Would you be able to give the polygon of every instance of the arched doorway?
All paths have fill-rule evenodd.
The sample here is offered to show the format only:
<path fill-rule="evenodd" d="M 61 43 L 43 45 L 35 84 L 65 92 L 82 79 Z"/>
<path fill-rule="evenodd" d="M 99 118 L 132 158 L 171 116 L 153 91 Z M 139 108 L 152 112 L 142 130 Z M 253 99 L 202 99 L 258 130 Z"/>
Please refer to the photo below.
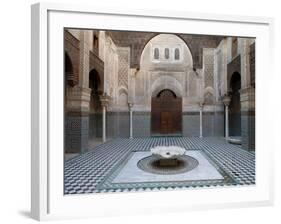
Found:
<path fill-rule="evenodd" d="M 101 94 L 99 89 L 100 87 L 100 80 L 99 75 L 97 71 L 93 69 L 90 73 L 89 76 L 89 87 L 91 90 L 90 108 L 91 111 L 99 111 L 97 110 L 101 109 L 100 99 L 99 95 Z"/>
<path fill-rule="evenodd" d="M 241 81 L 241 77 L 239 73 L 238 72 L 234 72 L 230 79 L 231 97 L 231 101 L 229 107 L 229 135 L 232 136 L 241 136 L 241 112 L 240 97 Z"/>
<path fill-rule="evenodd" d="M 102 91 L 100 90 L 101 86 L 101 82 L 99 74 L 95 69 L 94 69 L 90 71 L 89 76 L 89 87 L 91 90 L 90 103 L 89 108 L 90 106 L 89 121 L 89 132 L 90 144 L 92 144 L 92 142 L 91 141 L 96 139 L 97 138 L 101 138 L 102 134 L 102 115 L 101 113 L 102 109 L 101 105 L 100 96 Z"/>
<path fill-rule="evenodd" d="M 67 53 L 65 51 L 65 65 L 64 63 L 65 69 L 65 74 L 67 78 L 68 76 L 68 75 L 72 75 L 73 73 L 73 68 L 71 60 Z M 68 81 L 69 80 L 68 77 L 66 80 Z"/>
<path fill-rule="evenodd" d="M 68 105 L 67 104 L 67 94 L 68 88 L 70 88 L 74 86 L 74 83 L 72 82 L 73 72 L 73 67 L 72 62 L 68 54 L 65 51 L 64 60 L 65 60 L 64 65 L 64 98 L 65 98 L 64 102 L 64 106 Z"/>
<path fill-rule="evenodd" d="M 78 84 L 78 77 L 79 76 L 75 75 L 75 71 L 71 58 L 67 52 L 65 52 L 64 61 L 65 80 L 65 85 L 68 86 L 73 87 Z"/>
<path fill-rule="evenodd" d="M 164 89 L 158 93 L 155 97 L 152 97 L 151 104 L 151 135 L 181 135 L 182 131 L 182 98 L 177 96 L 172 90 L 168 89 Z"/>

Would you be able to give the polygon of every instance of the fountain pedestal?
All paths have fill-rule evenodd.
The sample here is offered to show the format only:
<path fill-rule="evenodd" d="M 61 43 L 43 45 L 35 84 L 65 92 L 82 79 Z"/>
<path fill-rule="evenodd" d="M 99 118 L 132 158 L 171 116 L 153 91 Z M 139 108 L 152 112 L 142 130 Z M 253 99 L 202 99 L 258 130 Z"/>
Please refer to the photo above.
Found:
<path fill-rule="evenodd" d="M 178 159 L 176 158 L 172 159 L 159 159 L 158 162 L 159 167 L 170 167 L 177 166 L 178 164 Z"/>

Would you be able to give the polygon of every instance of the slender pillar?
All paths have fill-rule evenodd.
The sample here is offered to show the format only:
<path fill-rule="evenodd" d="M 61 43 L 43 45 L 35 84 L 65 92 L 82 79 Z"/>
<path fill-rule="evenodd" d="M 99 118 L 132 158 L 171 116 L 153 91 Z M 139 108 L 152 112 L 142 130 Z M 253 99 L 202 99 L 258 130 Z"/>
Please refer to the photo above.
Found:
<path fill-rule="evenodd" d="M 202 124 L 203 126 L 202 122 L 203 124 L 202 120 L 203 122 L 202 118 L 203 108 L 203 103 L 201 103 L 199 104 L 200 110 L 200 138 L 204 137 L 203 136 L 203 129 Z"/>
<path fill-rule="evenodd" d="M 133 137 L 133 122 L 132 117 L 133 119 L 133 113 L 132 108 L 133 104 L 132 103 L 128 103 L 129 105 L 130 120 L 130 136 L 129 134 L 131 140 Z"/>
<path fill-rule="evenodd" d="M 229 137 L 229 106 L 231 99 L 229 96 L 225 96 L 224 95 L 223 102 L 225 106 L 225 135 L 226 141 Z"/>
<path fill-rule="evenodd" d="M 228 113 L 229 109 L 229 106 L 227 105 L 225 105 L 225 136 L 227 140 L 229 137 L 229 111 Z"/>
<path fill-rule="evenodd" d="M 100 99 L 103 110 L 103 123 L 102 138 L 103 142 L 106 142 L 106 111 L 109 99 L 108 94 L 107 96 L 105 92 L 104 94 L 100 96 Z"/>
<path fill-rule="evenodd" d="M 106 142 L 106 106 L 103 105 L 103 123 L 102 138 L 103 142 Z"/>

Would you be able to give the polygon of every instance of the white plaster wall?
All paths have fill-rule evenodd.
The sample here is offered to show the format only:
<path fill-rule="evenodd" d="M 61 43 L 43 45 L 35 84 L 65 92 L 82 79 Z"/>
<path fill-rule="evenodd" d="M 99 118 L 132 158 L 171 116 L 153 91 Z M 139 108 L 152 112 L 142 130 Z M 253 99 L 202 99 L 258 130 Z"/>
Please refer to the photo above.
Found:
<path fill-rule="evenodd" d="M 214 72 L 215 90 L 215 94 L 216 100 L 217 102 L 221 100 L 221 98 L 227 91 L 227 39 L 223 39 L 215 50 L 214 61 Z"/>
<path fill-rule="evenodd" d="M 116 84 L 116 78 L 118 74 L 118 58 L 117 49 L 114 43 L 109 36 L 106 36 L 105 46 L 104 69 L 104 88 L 105 92 L 109 95 L 111 99 L 110 106 L 113 104 L 111 103 L 116 101 L 115 96 Z"/>
<path fill-rule="evenodd" d="M 215 91 L 216 86 L 215 83 L 215 79 L 214 75 L 215 75 L 214 71 L 215 65 L 214 67 L 215 55 L 215 49 L 208 48 L 204 48 L 203 51 L 203 66 L 204 86 L 204 104 L 209 104 L 207 105 L 214 104 L 215 102 L 215 95 L 216 89 Z"/>
<path fill-rule="evenodd" d="M 232 48 L 232 39 L 231 37 L 227 37 L 226 39 L 226 43 L 227 47 L 226 45 L 227 51 L 227 64 L 231 62 L 232 60 L 232 50 L 231 52 Z"/>
<path fill-rule="evenodd" d="M 119 47 L 115 46 L 114 42 L 102 32 L 100 34 L 100 55 L 104 55 L 105 65 L 105 88 L 107 92 L 111 97 L 110 106 L 111 110 L 121 110 L 125 109 L 124 101 L 119 99 L 119 95 L 123 99 L 119 91 L 122 87 L 126 92 L 126 99 L 134 104 L 134 110 L 139 111 L 150 111 L 151 103 L 151 97 L 154 91 L 160 90 L 162 88 L 169 88 L 175 91 L 177 95 L 181 96 L 183 100 L 183 111 L 199 111 L 198 103 L 204 100 L 204 96 L 212 94 L 214 97 L 214 105 L 205 105 L 204 110 L 210 111 L 221 110 L 221 98 L 227 91 L 227 64 L 231 55 L 231 38 L 224 38 L 216 49 L 209 49 L 207 48 L 203 50 L 203 69 L 192 70 L 192 57 L 189 49 L 185 43 L 178 37 L 174 35 L 162 34 L 155 37 L 146 45 L 141 56 L 140 69 L 130 68 L 130 48 Z M 238 46 L 239 48 L 238 52 L 245 52 L 245 46 L 249 46 L 253 41 L 248 38 L 246 42 L 239 38 Z M 154 60 L 153 55 L 153 48 L 158 47 L 160 51 L 160 60 Z M 128 84 L 120 83 L 119 77 L 120 71 L 125 73 Z M 176 61 L 172 52 L 176 48 L 180 48 L 180 60 Z M 165 48 L 170 48 L 170 59 L 163 58 Z M 207 74 L 213 81 L 206 86 Z M 126 64 L 121 60 L 124 55 L 124 51 L 126 52 L 125 56 L 128 59 Z"/>
<path fill-rule="evenodd" d="M 188 47 L 182 39 L 175 35 L 165 34 L 160 34 L 150 40 L 145 47 L 141 56 L 140 67 L 140 71 L 136 73 L 135 78 L 134 76 L 135 90 L 134 103 L 136 107 L 141 107 L 150 109 L 151 103 L 151 96 L 156 92 L 162 90 L 160 89 L 168 88 L 174 91 L 179 96 L 183 98 L 183 108 L 198 107 L 198 103 L 200 98 L 200 73 L 193 71 L 193 61 L 191 53 Z M 174 52 L 177 47 L 180 52 L 180 59 L 175 61 Z M 159 49 L 160 56 L 158 60 L 154 58 L 154 51 L 155 47 Z M 169 58 L 165 59 L 165 48 L 169 48 Z"/>
<path fill-rule="evenodd" d="M 105 57 L 105 41 L 106 43 L 105 36 L 105 31 L 100 31 L 99 34 L 99 57 L 102 61 L 106 60 L 104 59 Z"/>
<path fill-rule="evenodd" d="M 93 51 L 93 30 L 88 30 L 86 31 L 88 35 L 89 46 L 89 50 L 92 51 Z"/>
<path fill-rule="evenodd" d="M 114 76 L 110 75 L 111 82 L 110 95 L 112 99 L 111 102 L 111 109 L 115 111 L 119 111 L 128 110 L 128 101 L 131 100 L 131 94 L 133 94 L 131 90 L 133 83 L 129 83 L 130 81 L 129 76 L 130 78 L 131 70 L 129 65 L 130 61 L 130 48 L 128 47 L 116 47 L 116 54 L 114 54 L 115 61 L 113 62 L 115 63 Z M 130 86 L 130 90 L 129 92 L 129 88 Z"/>
<path fill-rule="evenodd" d="M 172 69 L 179 70 L 183 70 L 188 68 L 192 68 L 193 61 L 191 53 L 189 49 L 182 39 L 175 35 L 167 34 L 160 34 L 151 39 L 144 49 L 141 57 L 140 68 L 143 70 L 155 70 L 160 69 L 165 70 L 163 69 L 172 70 Z M 177 47 L 180 51 L 180 60 L 174 60 L 174 51 Z M 154 48 L 158 48 L 160 52 L 160 56 L 159 60 L 154 59 Z M 169 48 L 170 55 L 169 59 L 165 59 L 164 52 L 165 48 Z"/>

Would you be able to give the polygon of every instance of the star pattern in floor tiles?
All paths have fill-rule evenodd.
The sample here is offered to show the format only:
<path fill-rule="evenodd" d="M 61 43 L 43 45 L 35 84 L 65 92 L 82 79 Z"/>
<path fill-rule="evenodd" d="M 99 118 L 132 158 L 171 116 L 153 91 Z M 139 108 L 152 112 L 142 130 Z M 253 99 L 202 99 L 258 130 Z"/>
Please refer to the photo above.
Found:
<path fill-rule="evenodd" d="M 223 138 L 219 138 L 207 137 L 203 138 L 191 137 L 155 137 L 151 138 L 117 139 L 111 140 L 65 162 L 64 173 L 64 194 L 77 194 L 111 192 L 125 192 L 148 191 L 210 187 L 217 187 L 235 185 L 251 185 L 255 184 L 255 153 L 244 150 L 236 145 L 230 144 Z M 163 145 L 167 146 L 174 145 L 182 147 L 189 151 L 197 151 L 204 156 L 223 178 L 214 179 L 206 177 L 205 179 L 182 179 L 184 180 L 146 181 L 142 182 L 126 181 L 119 182 L 114 180 L 126 166 L 135 152 L 149 152 L 152 147 Z"/>

